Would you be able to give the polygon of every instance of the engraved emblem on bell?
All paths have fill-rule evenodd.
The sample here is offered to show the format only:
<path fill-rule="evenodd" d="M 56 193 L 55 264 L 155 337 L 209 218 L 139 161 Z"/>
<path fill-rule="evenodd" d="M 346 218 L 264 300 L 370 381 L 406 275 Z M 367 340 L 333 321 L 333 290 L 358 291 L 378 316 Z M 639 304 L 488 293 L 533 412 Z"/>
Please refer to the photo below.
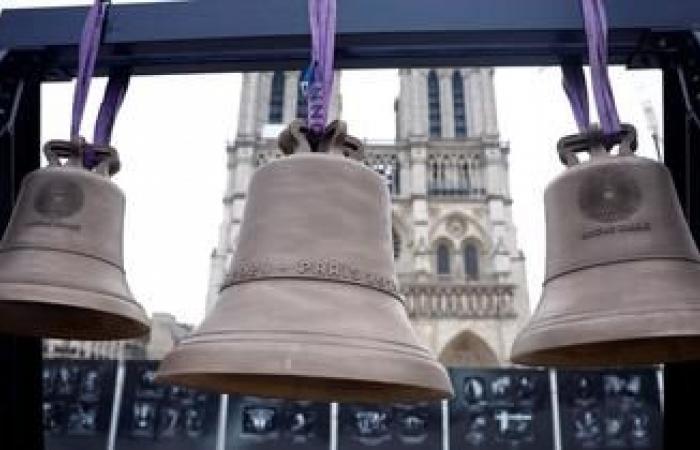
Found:
<path fill-rule="evenodd" d="M 35 210 L 42 215 L 51 219 L 62 219 L 73 215 L 82 209 L 84 202 L 84 195 L 82 189 L 74 182 L 64 179 L 54 179 L 47 182 L 39 188 L 38 194 L 35 199 L 34 204 Z"/>
<path fill-rule="evenodd" d="M 606 167 L 593 174 L 589 175 L 581 184 L 578 201 L 580 209 L 589 218 L 596 221 L 606 223 L 617 222 L 628 218 L 638 210 L 642 201 L 642 194 L 637 182 L 624 171 L 611 167 Z"/>

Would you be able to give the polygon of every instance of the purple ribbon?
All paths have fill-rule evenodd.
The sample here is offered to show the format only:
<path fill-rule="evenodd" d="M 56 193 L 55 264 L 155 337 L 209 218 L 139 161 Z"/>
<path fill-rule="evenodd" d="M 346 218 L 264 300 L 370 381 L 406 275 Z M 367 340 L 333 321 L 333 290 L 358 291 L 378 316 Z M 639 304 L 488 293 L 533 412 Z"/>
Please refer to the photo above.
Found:
<path fill-rule="evenodd" d="M 96 0 L 88 11 L 82 32 L 79 49 L 79 63 L 75 90 L 73 99 L 71 129 L 70 136 L 73 141 L 81 141 L 80 131 L 87 99 L 102 38 L 102 33 L 109 1 Z M 128 87 L 130 76 L 128 72 L 124 70 L 110 74 L 98 115 L 94 131 L 93 144 L 87 146 L 84 154 L 83 163 L 86 168 L 91 169 L 99 163 L 94 146 L 109 146 L 115 120 L 124 98 Z"/>
<path fill-rule="evenodd" d="M 607 18 L 605 12 L 604 0 L 580 0 L 581 4 L 588 46 L 593 92 L 602 131 L 607 135 L 617 134 L 621 129 L 620 122 L 612 90 L 608 72 L 608 41 Z M 579 130 L 584 131 L 590 127 L 590 122 L 588 110 L 588 98 L 582 66 L 578 65 L 566 65 L 562 67 L 564 88 L 570 101 Z"/>
<path fill-rule="evenodd" d="M 129 71 L 121 71 L 110 74 L 99 111 L 93 134 L 93 143 L 98 146 L 104 146 L 109 145 L 115 121 L 124 99 L 129 85 L 130 75 Z"/>
<path fill-rule="evenodd" d="M 312 63 L 313 77 L 307 93 L 307 122 L 309 127 L 318 134 L 322 133 L 326 125 L 332 93 L 334 77 L 333 69 L 334 63 L 335 34 L 336 24 L 336 0 L 309 0 L 309 12 L 312 46 Z"/>
<path fill-rule="evenodd" d="M 572 108 L 577 125 L 580 132 L 584 132 L 590 128 L 590 118 L 589 103 L 586 80 L 582 65 L 578 64 L 562 64 L 563 82 L 563 86 Z"/>
<path fill-rule="evenodd" d="M 107 3 L 100 0 L 96 0 L 88 11 L 82 32 L 79 49 L 79 63 L 75 90 L 73 100 L 71 131 L 70 135 L 72 140 L 80 140 L 80 129 L 84 113 L 85 106 L 94 71 L 95 64 L 101 39 L 102 30 L 107 8 Z"/>

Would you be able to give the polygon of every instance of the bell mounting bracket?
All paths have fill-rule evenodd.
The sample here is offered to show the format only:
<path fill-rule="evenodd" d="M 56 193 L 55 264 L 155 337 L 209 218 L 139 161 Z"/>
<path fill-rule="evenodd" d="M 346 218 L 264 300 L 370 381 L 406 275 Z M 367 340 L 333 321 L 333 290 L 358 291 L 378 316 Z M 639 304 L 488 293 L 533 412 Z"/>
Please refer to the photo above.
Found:
<path fill-rule="evenodd" d="M 619 146 L 618 155 L 623 156 L 632 155 L 636 151 L 638 143 L 636 129 L 631 124 L 622 124 L 619 132 L 612 134 L 605 134 L 597 125 L 584 132 L 567 136 L 560 139 L 557 145 L 557 149 L 560 160 L 565 166 L 574 166 L 581 162 L 577 154 L 580 153 L 587 153 L 593 158 L 599 157 L 603 155 L 609 155 L 611 151 L 615 146 Z"/>
<path fill-rule="evenodd" d="M 338 120 L 332 121 L 320 135 L 309 128 L 303 120 L 296 119 L 279 135 L 278 144 L 283 154 L 288 155 L 302 153 L 324 153 L 335 154 L 359 161 L 364 161 L 364 150 L 362 141 L 347 134 L 347 125 L 344 121 Z"/>
<path fill-rule="evenodd" d="M 79 141 L 55 140 L 48 141 L 43 148 L 44 153 L 50 165 L 58 167 L 65 166 L 78 167 L 85 168 L 83 162 L 86 151 L 93 151 L 95 157 L 98 162 L 92 171 L 108 177 L 117 173 L 121 168 L 119 157 L 116 149 L 110 146 L 101 146 L 90 144 L 81 138 Z"/>

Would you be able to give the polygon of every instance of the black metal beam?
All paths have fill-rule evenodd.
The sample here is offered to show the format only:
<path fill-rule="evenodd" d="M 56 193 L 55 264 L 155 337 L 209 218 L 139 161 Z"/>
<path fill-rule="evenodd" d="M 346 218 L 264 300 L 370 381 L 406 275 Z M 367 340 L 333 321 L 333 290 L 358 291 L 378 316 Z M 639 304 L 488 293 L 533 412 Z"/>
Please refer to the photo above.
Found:
<path fill-rule="evenodd" d="M 545 65 L 558 64 L 563 58 L 586 57 L 581 15 L 576 1 L 540 0 L 340 0 L 338 5 L 337 68 L 415 67 L 422 66 Z M 139 73 L 153 74 L 302 68 L 308 62 L 309 40 L 306 0 L 198 0 L 189 2 L 121 5 L 111 7 L 99 69 L 103 74 L 109 65 L 130 65 Z M 75 71 L 76 47 L 86 10 L 83 6 L 26 10 L 6 10 L 0 17 L 0 48 L 41 52 L 51 68 L 47 78 L 64 78 Z M 610 24 L 610 53 L 613 62 L 625 64 L 633 56 L 642 37 L 650 31 L 683 31 L 697 28 L 700 23 L 700 2 L 685 0 L 616 0 L 608 3 Z"/>
<path fill-rule="evenodd" d="M 3 59 L 0 54 L 0 230 L 4 230 L 9 220 L 16 195 L 23 177 L 27 173 L 39 167 L 40 131 L 39 125 L 40 111 L 40 78 L 32 71 L 36 61 L 18 61 L 10 56 Z M 42 365 L 41 339 L 0 335 L 0 448 L 10 450 L 43 450 L 41 369 Z M 13 115 L 14 125 L 6 126 Z M 15 115 L 14 106 L 16 102 L 17 107 Z"/>
<path fill-rule="evenodd" d="M 656 50 L 656 56 L 664 66 L 663 81 L 664 123 L 664 161 L 671 172 L 680 202 L 694 238 L 696 242 L 700 242 L 700 175 L 697 170 L 700 165 L 700 127 L 691 116 L 700 114 L 700 34 L 696 33 L 683 34 L 661 37 L 652 43 Z M 664 371 L 665 414 L 664 419 L 664 448 L 668 450 L 688 448 L 688 442 L 696 441 L 696 432 L 693 417 L 689 412 L 694 410 L 700 402 L 700 392 L 695 388 L 700 377 L 700 362 L 666 364 Z"/>

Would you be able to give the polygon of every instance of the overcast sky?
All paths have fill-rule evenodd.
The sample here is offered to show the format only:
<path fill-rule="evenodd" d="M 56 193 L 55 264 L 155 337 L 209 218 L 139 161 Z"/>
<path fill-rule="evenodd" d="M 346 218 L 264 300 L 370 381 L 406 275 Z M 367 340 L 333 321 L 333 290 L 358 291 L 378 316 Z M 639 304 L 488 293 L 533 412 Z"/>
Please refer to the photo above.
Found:
<path fill-rule="evenodd" d="M 115 128 L 113 143 L 121 153 L 122 170 L 114 179 L 128 196 L 125 235 L 125 264 L 132 291 L 149 312 L 168 311 L 182 321 L 197 324 L 203 316 L 209 271 L 209 256 L 216 243 L 221 218 L 226 171 L 225 155 L 226 143 L 235 137 L 241 85 L 240 74 L 138 77 L 133 80 Z M 496 72 L 496 94 L 501 138 L 511 144 L 511 185 L 519 244 L 526 256 L 531 304 L 535 305 L 540 295 L 544 264 L 543 190 L 547 183 L 562 170 L 555 149 L 558 138 L 576 131 L 571 112 L 562 89 L 559 68 L 498 68 Z M 397 70 L 372 70 L 368 71 L 344 71 L 342 77 L 343 117 L 348 123 L 350 132 L 360 138 L 393 139 L 395 134 L 393 103 L 399 89 Z M 640 155 L 656 158 L 643 106 L 650 103 L 661 120 L 661 74 L 656 71 L 629 71 L 613 68 L 613 86 L 622 120 L 636 125 L 641 138 Z M 51 83 L 43 86 L 42 140 L 68 137 L 73 84 L 69 83 Z M 93 85 L 83 128 L 85 136 L 90 136 L 96 112 L 104 86 L 104 80 L 98 79 Z M 0 8 L 86 4 L 91 1 L 41 0 L 0 0 Z"/>

